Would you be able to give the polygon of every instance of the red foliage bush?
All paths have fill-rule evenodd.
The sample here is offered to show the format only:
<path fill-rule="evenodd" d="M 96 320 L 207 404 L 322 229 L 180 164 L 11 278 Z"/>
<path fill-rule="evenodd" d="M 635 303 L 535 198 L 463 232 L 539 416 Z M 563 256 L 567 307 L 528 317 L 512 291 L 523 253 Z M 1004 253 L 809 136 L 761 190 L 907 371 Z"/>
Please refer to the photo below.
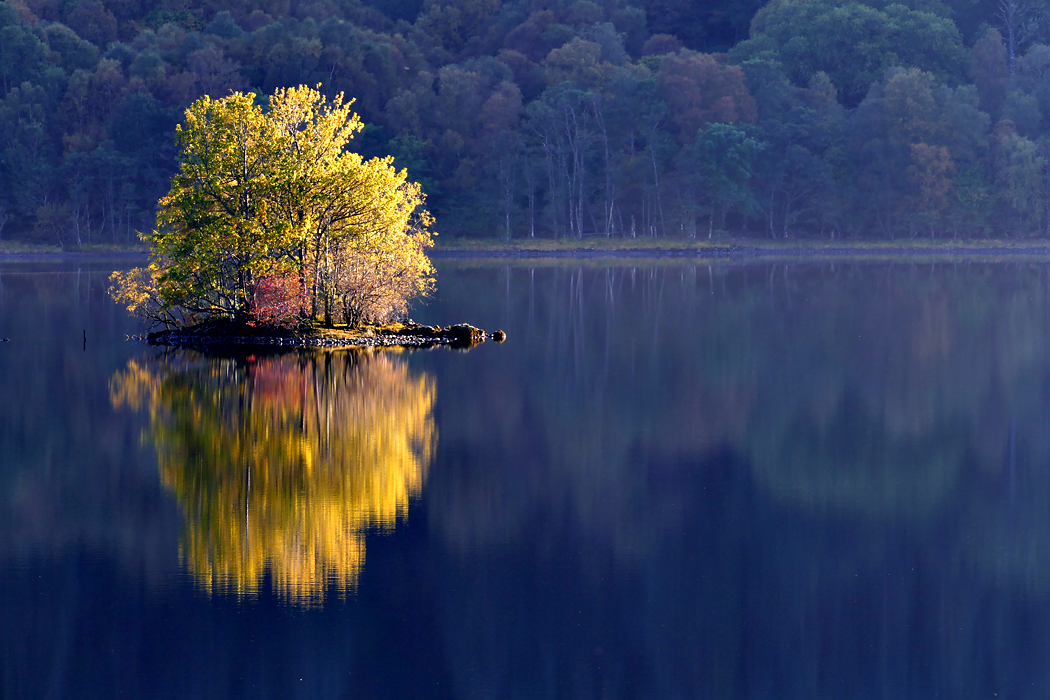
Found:
<path fill-rule="evenodd" d="M 297 325 L 301 317 L 301 313 L 307 301 L 307 296 L 298 277 L 293 274 L 264 276 L 256 280 L 251 305 L 251 315 L 254 323 L 261 325 L 291 327 Z"/>

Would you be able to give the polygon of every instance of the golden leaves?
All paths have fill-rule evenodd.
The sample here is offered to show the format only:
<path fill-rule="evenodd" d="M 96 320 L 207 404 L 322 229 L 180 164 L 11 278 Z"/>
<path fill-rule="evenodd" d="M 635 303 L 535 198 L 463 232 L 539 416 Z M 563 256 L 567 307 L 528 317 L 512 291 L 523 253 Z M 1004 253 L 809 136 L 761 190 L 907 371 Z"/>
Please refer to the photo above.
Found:
<path fill-rule="evenodd" d="M 236 93 L 216 101 L 206 96 L 191 105 L 178 132 L 180 168 L 167 195 L 159 201 L 158 230 L 148 237 L 159 272 L 154 279 L 156 294 L 164 306 L 179 306 L 193 313 L 246 320 L 253 318 L 256 281 L 277 274 L 300 280 L 302 292 L 311 298 L 302 313 L 323 316 L 327 324 L 337 315 L 347 321 L 388 319 L 390 314 L 402 313 L 411 299 L 431 289 L 433 268 L 419 251 L 429 246 L 431 217 L 422 208 L 425 198 L 418 184 L 409 182 L 406 170 L 394 170 L 391 157 L 366 160 L 346 149 L 350 140 L 364 126 L 341 93 L 329 101 L 317 89 L 302 86 L 278 90 L 269 97 L 267 111 L 257 104 L 255 93 Z M 344 268 L 377 258 L 400 257 L 398 265 L 373 265 L 368 283 L 388 296 L 382 303 L 353 306 L 362 295 L 347 285 L 364 278 L 359 274 L 344 274 Z M 412 278 L 409 284 L 373 278 L 376 273 Z M 136 300 L 126 294 L 120 297 L 131 309 Z"/>

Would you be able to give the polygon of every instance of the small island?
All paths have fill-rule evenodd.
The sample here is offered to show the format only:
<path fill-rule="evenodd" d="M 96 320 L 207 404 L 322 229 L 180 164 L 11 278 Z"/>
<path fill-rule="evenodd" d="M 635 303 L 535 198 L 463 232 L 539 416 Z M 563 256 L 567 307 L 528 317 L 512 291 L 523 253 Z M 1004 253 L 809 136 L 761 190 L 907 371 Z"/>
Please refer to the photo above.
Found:
<path fill-rule="evenodd" d="M 261 102 L 255 93 L 234 93 L 217 101 L 205 96 L 191 104 L 177 133 L 179 167 L 167 195 L 159 201 L 156 230 L 141 237 L 151 246 L 148 266 L 112 274 L 110 295 L 157 330 L 144 338 L 152 344 L 204 347 L 235 344 L 259 346 L 450 345 L 469 346 L 485 340 L 486 332 L 471 325 L 428 326 L 406 321 L 409 303 L 434 291 L 434 269 L 426 251 L 433 245 L 432 218 L 423 206 L 425 195 L 404 169 L 395 170 L 392 157 L 366 159 L 346 147 L 364 125 L 341 94 L 329 101 L 315 88 L 280 89 Z M 506 335 L 499 330 L 491 336 L 501 342 Z"/>
<path fill-rule="evenodd" d="M 315 326 L 303 329 L 290 329 L 260 326 L 238 325 L 230 323 L 205 323 L 185 328 L 172 328 L 147 334 L 143 340 L 151 344 L 209 349 L 226 346 L 274 347 L 291 349 L 309 347 L 382 347 L 395 346 L 420 348 L 445 345 L 455 348 L 470 348 L 490 338 L 499 343 L 506 339 L 505 331 L 498 330 L 490 334 L 469 324 L 454 324 L 443 328 L 415 323 L 410 320 L 404 323 L 366 324 L 356 327 L 339 327 L 327 328 Z"/>

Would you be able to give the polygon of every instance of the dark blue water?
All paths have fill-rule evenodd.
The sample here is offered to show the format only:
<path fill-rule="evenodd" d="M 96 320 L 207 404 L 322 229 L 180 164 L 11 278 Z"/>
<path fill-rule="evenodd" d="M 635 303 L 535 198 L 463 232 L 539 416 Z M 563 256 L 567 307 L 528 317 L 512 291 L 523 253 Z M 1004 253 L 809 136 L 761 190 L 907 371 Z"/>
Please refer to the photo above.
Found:
<path fill-rule="evenodd" d="M 142 329 L 104 296 L 109 265 L 0 265 L 0 364 L 0 698 L 1046 698 L 1050 690 L 1050 268 L 1024 264 L 854 264 L 695 266 L 652 262 L 622 266 L 441 264 L 438 297 L 412 314 L 426 324 L 467 321 L 510 337 L 466 352 L 261 354 L 166 352 L 124 339 Z"/>

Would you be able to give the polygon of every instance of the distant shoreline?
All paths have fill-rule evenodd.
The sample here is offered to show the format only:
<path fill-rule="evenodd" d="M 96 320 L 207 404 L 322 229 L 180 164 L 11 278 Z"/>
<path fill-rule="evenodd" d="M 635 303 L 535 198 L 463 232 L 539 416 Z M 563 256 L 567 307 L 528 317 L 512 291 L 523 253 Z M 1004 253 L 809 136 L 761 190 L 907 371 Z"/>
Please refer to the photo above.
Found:
<path fill-rule="evenodd" d="M 1013 257 L 1050 258 L 1050 246 L 1036 248 L 982 247 L 882 247 L 876 248 L 856 247 L 816 248 L 753 248 L 743 247 L 680 249 L 666 248 L 616 249 L 610 250 L 594 249 L 539 250 L 527 249 L 509 250 L 476 248 L 468 249 L 447 249 L 430 252 L 430 257 L 440 259 L 570 259 L 574 258 L 593 259 L 605 258 L 616 259 L 670 258 L 712 260 L 768 260 L 788 258 L 793 259 L 855 259 L 935 257 L 941 258 L 964 257 Z"/>
<path fill-rule="evenodd" d="M 434 259 L 619 259 L 670 258 L 710 260 L 763 260 L 935 258 L 980 257 L 1050 258 L 1050 241 L 1001 241 L 995 240 L 958 242 L 904 241 L 857 241 L 841 242 L 795 241 L 788 243 L 776 241 L 737 241 L 729 242 L 685 241 L 680 239 L 632 241 L 621 239 L 586 241 L 535 239 L 508 243 L 489 241 L 467 241 L 438 246 L 427 253 Z M 145 260 L 149 252 L 139 249 L 118 249 L 65 251 L 25 246 L 12 250 L 0 250 L 0 262 L 30 262 L 121 259 L 126 260 Z"/>
<path fill-rule="evenodd" d="M 0 262 L 13 261 L 23 261 L 82 260 L 133 259 L 148 260 L 148 252 L 136 250 L 96 251 L 68 251 L 28 250 L 6 251 L 0 249 Z"/>

